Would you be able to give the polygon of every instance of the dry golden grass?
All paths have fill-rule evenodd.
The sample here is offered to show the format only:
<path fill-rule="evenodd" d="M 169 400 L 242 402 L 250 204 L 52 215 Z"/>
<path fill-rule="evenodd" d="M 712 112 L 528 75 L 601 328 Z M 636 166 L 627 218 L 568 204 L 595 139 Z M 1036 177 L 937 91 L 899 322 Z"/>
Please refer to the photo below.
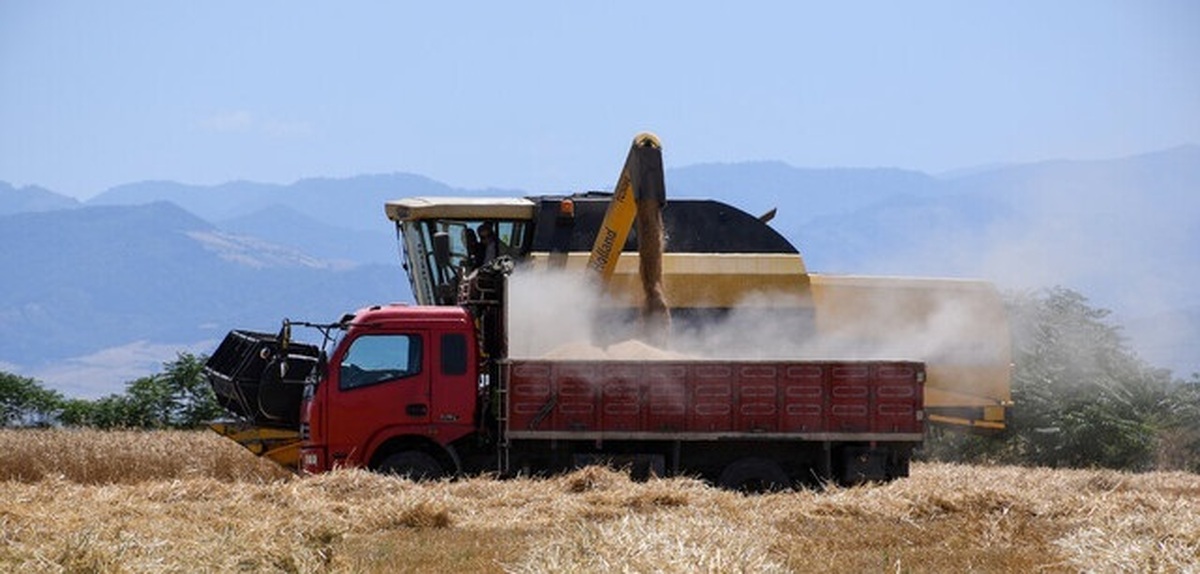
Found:
<path fill-rule="evenodd" d="M 273 463 L 250 456 L 240 447 L 212 432 L 142 431 L 121 431 L 101 432 L 86 430 L 0 429 L 0 480 L 31 482 L 58 477 L 81 484 L 133 484 L 156 480 L 208 477 L 226 481 L 274 480 L 290 476 L 288 472 Z"/>
<path fill-rule="evenodd" d="M 676 479 L 634 483 L 617 473 L 595 467 L 548 479 L 492 480 L 484 477 L 424 485 L 359 471 L 341 471 L 304 479 L 280 474 L 227 440 L 201 433 L 108 433 L 61 431 L 0 431 L 0 571 L 83 572 L 200 572 L 253 571 L 310 572 L 808 572 L 861 572 L 1200 571 L 1200 476 L 1183 473 L 1130 473 L 916 464 L 911 478 L 884 485 L 746 496 L 714 489 L 696 480 Z"/>

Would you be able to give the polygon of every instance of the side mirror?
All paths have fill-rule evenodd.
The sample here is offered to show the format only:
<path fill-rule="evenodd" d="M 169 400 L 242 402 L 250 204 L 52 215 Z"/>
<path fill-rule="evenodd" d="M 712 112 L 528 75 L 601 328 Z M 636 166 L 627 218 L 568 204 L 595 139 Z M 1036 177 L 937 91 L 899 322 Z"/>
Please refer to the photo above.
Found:
<path fill-rule="evenodd" d="M 439 268 L 447 268 L 450 264 L 450 238 L 449 233 L 442 231 L 433 233 L 432 239 L 434 259 Z"/>

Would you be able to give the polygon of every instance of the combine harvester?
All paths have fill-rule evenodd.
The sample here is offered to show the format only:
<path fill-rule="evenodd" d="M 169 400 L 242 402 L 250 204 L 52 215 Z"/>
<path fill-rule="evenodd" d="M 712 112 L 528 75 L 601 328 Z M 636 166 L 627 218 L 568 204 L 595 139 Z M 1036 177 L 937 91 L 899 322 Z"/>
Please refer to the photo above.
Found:
<path fill-rule="evenodd" d="M 312 473 L 339 467 L 362 467 L 422 478 L 491 471 L 503 474 L 552 472 L 598 462 L 631 468 L 637 475 L 698 475 L 725 487 L 751 490 L 786 487 L 798 482 L 887 480 L 907 476 L 909 462 L 929 423 L 976 432 L 1001 431 L 1010 402 L 1009 338 L 1003 305 L 993 286 L 977 281 L 808 274 L 798 250 L 768 225 L 769 216 L 755 217 L 719 201 L 665 199 L 660 142 L 651 134 L 640 134 L 634 141 L 614 192 L 520 198 L 409 198 L 386 203 L 386 213 L 396 226 L 416 304 L 367 307 L 330 324 L 285 322 L 280 333 L 231 331 L 205 367 L 218 399 L 239 420 L 213 425 L 214 430 L 285 466 Z M 561 351 L 534 357 L 512 351 L 509 340 L 525 337 L 533 312 L 513 300 L 537 300 L 549 284 L 540 274 L 585 278 L 604 296 L 590 314 L 593 344 L 605 345 L 633 338 L 673 349 L 626 359 Z M 293 324 L 319 329 L 326 343 L 320 347 L 291 341 Z M 715 341 L 722 344 L 682 349 L 675 343 Z"/>

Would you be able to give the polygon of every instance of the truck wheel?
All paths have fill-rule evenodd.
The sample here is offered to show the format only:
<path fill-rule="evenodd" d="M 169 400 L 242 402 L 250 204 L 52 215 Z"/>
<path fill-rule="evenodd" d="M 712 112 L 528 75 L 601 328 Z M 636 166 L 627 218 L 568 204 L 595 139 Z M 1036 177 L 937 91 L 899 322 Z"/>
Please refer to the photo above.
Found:
<path fill-rule="evenodd" d="M 724 469 L 717 481 L 721 487 L 742 492 L 755 493 L 783 490 L 791 487 L 791 482 L 788 476 L 777 463 L 769 459 L 754 457 L 749 457 L 735 461 Z"/>
<path fill-rule="evenodd" d="M 425 452 L 410 450 L 392 454 L 385 458 L 378 466 L 378 471 L 385 474 L 391 474 L 415 480 L 433 480 L 441 477 L 443 473 L 442 468 L 434 458 Z"/>

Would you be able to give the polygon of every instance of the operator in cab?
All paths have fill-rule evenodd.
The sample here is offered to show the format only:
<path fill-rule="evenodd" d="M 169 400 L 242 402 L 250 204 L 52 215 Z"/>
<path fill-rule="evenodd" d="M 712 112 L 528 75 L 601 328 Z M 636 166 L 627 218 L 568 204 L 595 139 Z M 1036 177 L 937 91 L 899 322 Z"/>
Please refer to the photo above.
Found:
<path fill-rule="evenodd" d="M 478 245 L 475 256 L 476 267 L 484 265 L 503 255 L 511 255 L 509 246 L 502 241 L 497 235 L 495 224 L 490 221 L 484 221 L 479 227 L 477 232 L 478 238 Z"/>

